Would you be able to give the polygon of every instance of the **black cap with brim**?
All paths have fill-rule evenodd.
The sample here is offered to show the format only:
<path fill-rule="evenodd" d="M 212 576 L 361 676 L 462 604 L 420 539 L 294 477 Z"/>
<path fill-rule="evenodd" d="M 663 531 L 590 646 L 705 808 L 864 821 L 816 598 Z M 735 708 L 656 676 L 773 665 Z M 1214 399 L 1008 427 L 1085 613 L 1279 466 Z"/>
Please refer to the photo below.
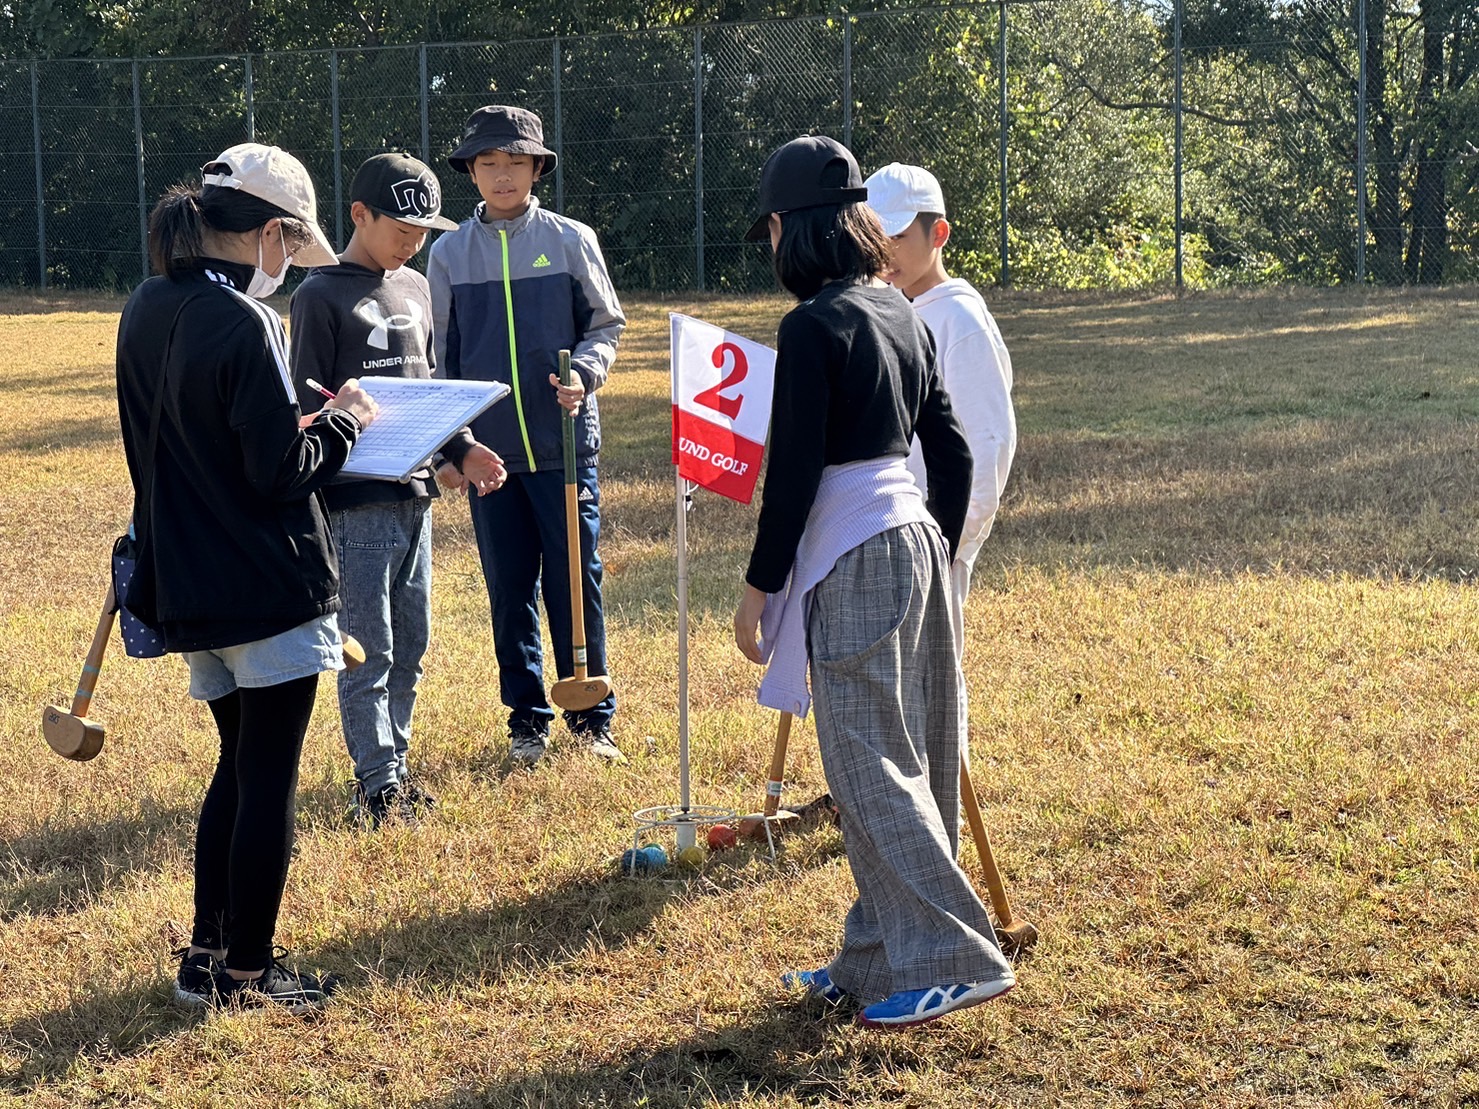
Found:
<path fill-rule="evenodd" d="M 361 202 L 379 214 L 407 224 L 429 230 L 455 230 L 458 224 L 440 215 L 441 193 L 439 182 L 431 169 L 418 159 L 403 153 L 386 153 L 372 157 L 362 164 L 352 180 L 349 195 L 350 202 Z"/>
<path fill-rule="evenodd" d="M 768 223 L 771 214 L 807 208 L 863 202 L 868 195 L 860 170 L 850 151 L 840 143 L 826 136 L 804 136 L 787 143 L 772 153 L 762 169 L 760 183 L 760 214 L 745 235 L 746 241 L 762 241 L 768 238 Z"/>
<path fill-rule="evenodd" d="M 466 173 L 470 171 L 470 164 L 479 154 L 493 150 L 501 150 L 513 154 L 539 155 L 543 157 L 541 175 L 554 172 L 558 161 L 557 155 L 543 144 L 542 122 L 535 112 L 509 106 L 493 105 L 478 109 L 468 119 L 462 139 L 446 161 L 457 172 Z"/>

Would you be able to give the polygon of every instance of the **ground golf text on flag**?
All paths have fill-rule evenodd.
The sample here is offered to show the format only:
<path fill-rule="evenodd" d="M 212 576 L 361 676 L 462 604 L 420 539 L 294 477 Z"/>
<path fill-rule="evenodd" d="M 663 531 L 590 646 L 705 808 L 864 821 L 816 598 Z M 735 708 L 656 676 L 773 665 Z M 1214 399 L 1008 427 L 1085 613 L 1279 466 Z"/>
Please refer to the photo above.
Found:
<path fill-rule="evenodd" d="M 758 479 L 770 417 L 776 356 L 774 350 L 694 318 L 670 313 L 673 420 L 673 459 L 682 477 L 721 495 L 749 504 Z"/>

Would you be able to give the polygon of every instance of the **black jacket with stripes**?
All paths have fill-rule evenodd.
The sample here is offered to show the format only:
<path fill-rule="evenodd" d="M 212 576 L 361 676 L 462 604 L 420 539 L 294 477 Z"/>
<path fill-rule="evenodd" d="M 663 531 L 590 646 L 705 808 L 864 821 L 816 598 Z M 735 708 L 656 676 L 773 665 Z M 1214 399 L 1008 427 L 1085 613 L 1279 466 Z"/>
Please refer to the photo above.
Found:
<path fill-rule="evenodd" d="M 117 343 L 117 393 L 126 458 L 138 508 L 153 402 L 162 384 L 164 390 L 148 520 L 129 597 L 130 607 L 161 627 L 170 651 L 215 649 L 263 639 L 340 608 L 335 555 L 319 491 L 340 470 L 361 430 L 354 416 L 332 409 L 301 430 L 282 323 L 276 311 L 244 294 L 253 267 L 203 259 L 171 278 L 152 277 L 135 290 L 122 312 Z"/>

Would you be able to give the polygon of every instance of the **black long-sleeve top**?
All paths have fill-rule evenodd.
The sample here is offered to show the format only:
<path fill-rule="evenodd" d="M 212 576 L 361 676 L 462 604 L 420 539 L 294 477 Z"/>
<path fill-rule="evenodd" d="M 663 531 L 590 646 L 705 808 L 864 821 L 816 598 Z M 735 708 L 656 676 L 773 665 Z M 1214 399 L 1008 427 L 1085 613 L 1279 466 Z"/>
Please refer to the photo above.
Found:
<path fill-rule="evenodd" d="M 919 436 L 929 484 L 929 508 L 953 553 L 964 523 L 970 495 L 972 464 L 968 442 L 951 408 L 935 363 L 934 339 L 902 294 L 891 287 L 834 283 L 784 316 L 779 328 L 768 463 L 757 532 L 745 581 L 766 594 L 783 590 L 825 467 L 876 458 L 908 455 L 912 435 Z"/>
<path fill-rule="evenodd" d="M 276 311 L 244 295 L 253 267 L 203 259 L 175 277 L 153 277 L 136 289 L 122 312 L 117 343 L 117 386 L 123 441 L 137 506 L 143 484 L 153 401 L 163 387 L 163 407 L 152 465 L 152 494 L 137 567 L 129 586 L 130 606 L 160 623 L 169 651 L 216 649 L 265 638 L 339 608 L 337 564 L 318 491 L 340 470 L 361 430 L 356 417 L 334 409 L 301 430 L 282 325 Z"/>

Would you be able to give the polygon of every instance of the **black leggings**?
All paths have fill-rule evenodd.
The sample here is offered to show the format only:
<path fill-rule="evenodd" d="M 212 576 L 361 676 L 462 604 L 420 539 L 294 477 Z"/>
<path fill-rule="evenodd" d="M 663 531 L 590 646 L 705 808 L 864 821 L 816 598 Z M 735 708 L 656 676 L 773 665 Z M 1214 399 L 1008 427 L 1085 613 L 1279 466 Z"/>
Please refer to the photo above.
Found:
<path fill-rule="evenodd" d="M 222 740 L 220 759 L 201 808 L 196 839 L 194 945 L 211 949 L 227 948 L 226 965 L 235 970 L 254 971 L 267 966 L 292 849 L 299 760 L 316 693 L 317 674 L 264 688 L 240 689 L 208 703 Z"/>

